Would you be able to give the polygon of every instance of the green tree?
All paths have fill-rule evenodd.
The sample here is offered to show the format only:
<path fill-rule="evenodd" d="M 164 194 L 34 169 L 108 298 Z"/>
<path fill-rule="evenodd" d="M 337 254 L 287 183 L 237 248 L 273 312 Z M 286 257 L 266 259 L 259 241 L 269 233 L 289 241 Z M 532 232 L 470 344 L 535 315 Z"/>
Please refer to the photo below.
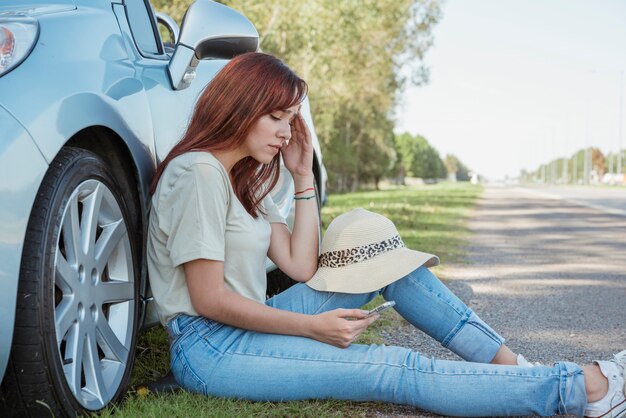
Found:
<path fill-rule="evenodd" d="M 459 168 L 459 163 L 460 163 L 457 157 L 451 154 L 447 154 L 445 158 L 444 159 L 444 164 L 449 175 L 454 177 L 456 179 L 457 172 Z"/>
<path fill-rule="evenodd" d="M 440 0 L 272 0 L 222 0 L 223 3 L 241 12 L 251 20 L 259 30 L 261 50 L 280 57 L 308 82 L 310 89 L 309 95 L 317 133 L 323 149 L 325 161 L 331 181 L 328 186 L 335 190 L 352 190 L 364 181 L 375 181 L 389 168 L 390 160 L 394 153 L 392 137 L 393 112 L 401 90 L 408 83 L 420 84 L 427 81 L 428 73 L 422 62 L 423 54 L 432 44 L 431 30 L 441 16 Z M 166 12 L 179 21 L 191 0 L 153 0 L 156 8 Z"/>
<path fill-rule="evenodd" d="M 448 175 L 453 177 L 457 181 L 470 181 L 469 168 L 463 164 L 455 155 L 449 154 L 444 158 L 444 164 L 446 168 Z"/>
<path fill-rule="evenodd" d="M 626 150 L 622 150 L 618 152 L 617 151 L 608 153 L 606 156 L 606 163 L 607 169 L 611 167 L 613 173 L 620 173 L 624 174 L 626 171 L 625 163 L 626 165 Z M 620 162 L 620 158 L 622 167 L 617 167 Z M 621 151 L 621 157 L 619 155 Z"/>
<path fill-rule="evenodd" d="M 595 170 L 599 177 L 602 177 L 607 171 L 606 163 L 606 159 L 604 155 L 599 148 L 593 147 L 591 150 L 591 155 L 592 169 Z"/>
<path fill-rule="evenodd" d="M 437 150 L 431 146 L 425 138 L 419 135 L 413 136 L 407 132 L 396 136 L 395 141 L 396 148 L 400 163 L 401 174 L 413 177 L 417 177 L 427 179 L 434 179 L 445 178 L 447 170 Z"/>

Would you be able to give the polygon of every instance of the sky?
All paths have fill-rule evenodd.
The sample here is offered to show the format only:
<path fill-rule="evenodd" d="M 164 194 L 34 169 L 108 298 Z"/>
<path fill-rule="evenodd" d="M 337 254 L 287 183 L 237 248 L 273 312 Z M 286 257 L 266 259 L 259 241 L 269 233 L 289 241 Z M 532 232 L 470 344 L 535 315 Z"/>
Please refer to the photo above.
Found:
<path fill-rule="evenodd" d="M 605 153 L 617 151 L 620 139 L 619 128 L 621 123 L 621 149 L 626 148 L 626 0 L 446 0 L 443 6 L 443 17 L 433 30 L 434 45 L 424 57 L 431 73 L 429 85 L 407 88 L 397 112 L 396 131 L 423 135 L 442 155 L 454 154 L 469 168 L 492 180 L 517 176 L 522 169 L 531 170 L 552 159 L 571 156 L 575 151 L 588 146 L 596 146 Z"/>

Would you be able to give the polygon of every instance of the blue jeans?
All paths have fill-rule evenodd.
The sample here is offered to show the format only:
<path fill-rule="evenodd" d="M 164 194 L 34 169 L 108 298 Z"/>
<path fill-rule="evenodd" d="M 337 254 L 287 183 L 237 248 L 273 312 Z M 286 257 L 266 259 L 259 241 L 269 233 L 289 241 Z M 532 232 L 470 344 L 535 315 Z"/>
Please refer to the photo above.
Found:
<path fill-rule="evenodd" d="M 543 366 L 528 368 L 487 364 L 493 359 L 504 340 L 453 294 L 427 269 L 422 267 L 377 292 L 366 294 L 348 294 L 316 291 L 303 284 L 298 284 L 268 300 L 267 304 L 276 308 L 310 314 L 314 314 L 338 308 L 358 308 L 380 294 L 387 300 L 395 300 L 396 310 L 413 325 L 427 333 L 466 361 L 448 361 L 432 359 L 405 348 L 381 345 L 353 345 L 343 349 L 302 337 L 260 333 L 228 326 L 203 317 L 180 315 L 168 322 L 167 328 L 171 338 L 171 369 L 179 384 L 188 390 L 208 395 L 263 401 L 282 401 L 308 399 L 341 399 L 355 401 L 378 401 L 411 405 L 440 414 L 464 416 L 576 414 L 582 416 L 586 401 L 583 371 L 575 363 L 559 362 L 552 367 Z"/>

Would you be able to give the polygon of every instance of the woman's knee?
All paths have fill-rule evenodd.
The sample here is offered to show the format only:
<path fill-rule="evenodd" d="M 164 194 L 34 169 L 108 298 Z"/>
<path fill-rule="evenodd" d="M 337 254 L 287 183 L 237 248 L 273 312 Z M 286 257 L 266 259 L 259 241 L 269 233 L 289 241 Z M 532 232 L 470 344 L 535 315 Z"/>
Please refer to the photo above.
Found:
<path fill-rule="evenodd" d="M 404 294 L 412 292 L 411 287 L 418 286 L 426 291 L 440 293 L 443 291 L 449 291 L 436 275 L 425 266 L 421 266 L 403 277 L 391 283 L 380 290 L 380 293 L 389 301 L 388 295 L 397 294 L 399 293 Z"/>
<path fill-rule="evenodd" d="M 439 279 L 430 269 L 425 266 L 420 266 L 397 281 L 389 285 L 393 285 L 399 282 L 406 281 L 416 281 L 423 284 L 427 285 L 431 282 L 433 285 L 442 283 Z"/>
<path fill-rule="evenodd" d="M 489 363 L 496 354 L 500 347 L 504 342 L 504 338 L 497 333 L 476 314 L 469 307 L 455 328 L 444 339 L 441 344 L 449 349 L 464 359 L 468 361 L 483 363 Z"/>

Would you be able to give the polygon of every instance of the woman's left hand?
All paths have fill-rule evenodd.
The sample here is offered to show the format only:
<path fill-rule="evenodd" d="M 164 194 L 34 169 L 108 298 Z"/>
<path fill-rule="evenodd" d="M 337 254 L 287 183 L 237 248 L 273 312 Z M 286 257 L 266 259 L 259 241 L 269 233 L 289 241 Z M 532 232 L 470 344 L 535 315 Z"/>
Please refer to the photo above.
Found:
<path fill-rule="evenodd" d="M 294 177 L 299 176 L 310 176 L 312 172 L 313 157 L 314 151 L 310 132 L 302 116 L 299 112 L 293 120 L 291 130 L 291 138 L 287 145 L 284 145 L 281 150 L 283 161 L 286 167 Z"/>

